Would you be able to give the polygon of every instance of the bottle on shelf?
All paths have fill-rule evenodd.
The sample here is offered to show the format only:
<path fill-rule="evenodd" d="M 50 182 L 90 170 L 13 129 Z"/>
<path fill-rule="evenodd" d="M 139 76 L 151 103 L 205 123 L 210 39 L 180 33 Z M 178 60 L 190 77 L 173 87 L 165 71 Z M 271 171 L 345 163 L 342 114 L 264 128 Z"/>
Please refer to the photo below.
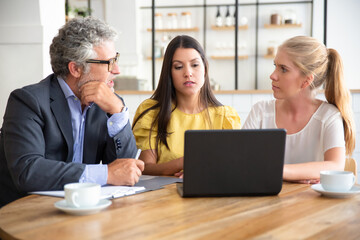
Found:
<path fill-rule="evenodd" d="M 183 28 L 187 29 L 192 28 L 191 13 L 192 12 L 182 12 L 181 15 L 181 28 Z"/>
<path fill-rule="evenodd" d="M 162 55 L 162 46 L 160 41 L 156 39 L 154 45 L 154 56 L 155 58 L 159 58 L 162 57 L 163 53 Z"/>
<path fill-rule="evenodd" d="M 215 25 L 218 27 L 222 27 L 223 25 L 223 20 L 221 16 L 220 10 L 220 6 L 217 6 L 217 11 Z"/>
<path fill-rule="evenodd" d="M 276 11 L 273 11 L 270 17 L 270 24 L 275 25 L 280 25 L 282 22 L 282 18 L 280 14 Z"/>
<path fill-rule="evenodd" d="M 155 29 L 163 29 L 163 27 L 162 14 L 160 13 L 156 13 L 155 16 Z"/>
<path fill-rule="evenodd" d="M 291 9 L 287 9 L 285 12 L 284 17 L 284 24 L 296 24 L 296 15 L 295 11 Z"/>
<path fill-rule="evenodd" d="M 210 86 L 212 90 L 216 91 L 220 90 L 220 84 L 216 82 L 212 77 L 210 80 Z"/>
<path fill-rule="evenodd" d="M 171 36 L 166 34 L 164 34 L 162 38 L 162 50 L 161 52 L 163 57 L 165 55 L 166 49 L 168 45 L 171 40 Z"/>
<path fill-rule="evenodd" d="M 230 8 L 228 5 L 227 8 L 225 19 L 225 26 L 232 26 L 233 24 L 232 16 L 230 14 Z"/>
<path fill-rule="evenodd" d="M 240 26 L 244 26 L 248 24 L 248 19 L 244 16 L 240 18 Z"/>
<path fill-rule="evenodd" d="M 268 44 L 267 50 L 267 54 L 265 54 L 269 57 L 275 57 L 276 53 L 277 53 L 277 49 L 278 45 L 276 41 L 269 41 Z"/>
<path fill-rule="evenodd" d="M 168 13 L 167 26 L 170 29 L 177 29 L 178 27 L 177 18 L 177 14 L 175 13 Z"/>
<path fill-rule="evenodd" d="M 244 56 L 248 55 L 247 48 L 247 43 L 246 41 L 242 41 L 238 43 L 238 55 L 240 56 Z"/>

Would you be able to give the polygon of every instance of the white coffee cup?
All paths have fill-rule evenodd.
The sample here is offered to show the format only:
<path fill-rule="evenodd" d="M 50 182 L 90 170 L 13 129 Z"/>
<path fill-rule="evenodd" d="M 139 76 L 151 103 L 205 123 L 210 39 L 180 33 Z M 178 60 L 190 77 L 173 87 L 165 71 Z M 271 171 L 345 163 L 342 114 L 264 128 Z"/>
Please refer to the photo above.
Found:
<path fill-rule="evenodd" d="M 98 203 L 100 199 L 101 191 L 101 187 L 99 184 L 93 183 L 72 183 L 64 185 L 64 188 L 66 204 L 70 207 L 80 208 L 96 206 Z"/>
<path fill-rule="evenodd" d="M 356 179 L 353 173 L 348 171 L 320 171 L 320 182 L 324 190 L 331 191 L 344 192 L 350 190 L 355 183 Z"/>

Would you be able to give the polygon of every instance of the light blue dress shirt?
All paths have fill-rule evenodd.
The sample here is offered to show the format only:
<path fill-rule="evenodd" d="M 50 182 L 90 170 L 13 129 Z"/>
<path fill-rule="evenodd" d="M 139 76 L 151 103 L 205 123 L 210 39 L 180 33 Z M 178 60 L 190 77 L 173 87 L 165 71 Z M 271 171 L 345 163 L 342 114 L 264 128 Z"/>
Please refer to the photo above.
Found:
<path fill-rule="evenodd" d="M 83 112 L 81 106 L 81 101 L 75 95 L 67 84 L 62 78 L 58 77 L 58 81 L 67 101 L 71 114 L 72 131 L 73 135 L 74 142 L 73 149 L 73 157 L 72 162 L 81 164 L 83 161 L 83 157 L 85 125 L 88 108 L 89 109 L 92 107 L 93 103 L 85 107 Z M 99 164 L 87 164 L 84 171 L 79 180 L 79 182 L 90 182 L 97 183 L 101 185 L 106 185 L 107 181 L 108 170 L 107 165 Z M 126 125 L 128 121 L 129 117 L 129 112 L 126 106 L 123 111 L 120 113 L 113 114 L 107 121 L 108 132 L 111 138 L 113 137 L 121 131 Z"/>

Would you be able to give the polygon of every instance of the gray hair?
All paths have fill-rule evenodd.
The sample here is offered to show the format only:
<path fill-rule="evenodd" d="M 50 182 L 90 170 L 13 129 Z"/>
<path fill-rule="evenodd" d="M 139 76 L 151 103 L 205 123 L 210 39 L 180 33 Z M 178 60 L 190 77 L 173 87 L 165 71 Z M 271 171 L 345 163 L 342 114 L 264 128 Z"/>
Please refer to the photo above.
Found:
<path fill-rule="evenodd" d="M 104 41 L 115 41 L 117 37 L 116 31 L 111 27 L 102 21 L 91 17 L 87 17 L 85 18 L 75 18 L 66 23 L 59 31 L 57 36 L 54 37 L 51 45 L 50 46 L 50 53 L 52 69 L 55 74 L 65 79 L 69 73 L 68 64 L 71 61 L 75 62 L 78 66 L 83 68 L 86 73 L 89 69 L 85 60 L 98 57 L 93 47 L 101 45 Z"/>

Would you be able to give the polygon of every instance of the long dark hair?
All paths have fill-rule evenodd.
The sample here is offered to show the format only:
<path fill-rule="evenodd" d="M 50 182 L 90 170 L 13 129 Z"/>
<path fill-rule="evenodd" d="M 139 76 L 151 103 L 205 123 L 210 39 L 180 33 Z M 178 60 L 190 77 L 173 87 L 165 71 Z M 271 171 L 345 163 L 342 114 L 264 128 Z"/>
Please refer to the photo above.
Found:
<path fill-rule="evenodd" d="M 200 55 L 205 67 L 205 80 L 200 92 L 199 102 L 206 110 L 208 107 L 223 106 L 216 98 L 211 89 L 208 73 L 208 62 L 206 58 L 205 53 L 198 41 L 191 37 L 186 35 L 181 35 L 174 38 L 168 45 L 165 54 L 159 81 L 157 88 L 151 98 L 152 99 L 158 101 L 155 105 L 145 110 L 134 120 L 133 127 L 134 127 L 138 120 L 151 110 L 155 109 L 159 109 L 159 113 L 155 117 L 152 122 L 149 136 L 149 142 L 150 140 L 151 134 L 154 127 L 157 123 L 158 132 L 156 139 L 156 143 L 155 150 L 158 151 L 158 144 L 162 143 L 169 149 L 167 141 L 167 136 L 170 134 L 167 129 L 171 116 L 171 113 L 177 108 L 176 90 L 174 86 L 171 73 L 173 56 L 175 52 L 178 48 L 191 48 L 196 50 Z M 172 110 L 172 103 L 176 106 Z M 211 122 L 207 111 L 208 119 Z"/>

